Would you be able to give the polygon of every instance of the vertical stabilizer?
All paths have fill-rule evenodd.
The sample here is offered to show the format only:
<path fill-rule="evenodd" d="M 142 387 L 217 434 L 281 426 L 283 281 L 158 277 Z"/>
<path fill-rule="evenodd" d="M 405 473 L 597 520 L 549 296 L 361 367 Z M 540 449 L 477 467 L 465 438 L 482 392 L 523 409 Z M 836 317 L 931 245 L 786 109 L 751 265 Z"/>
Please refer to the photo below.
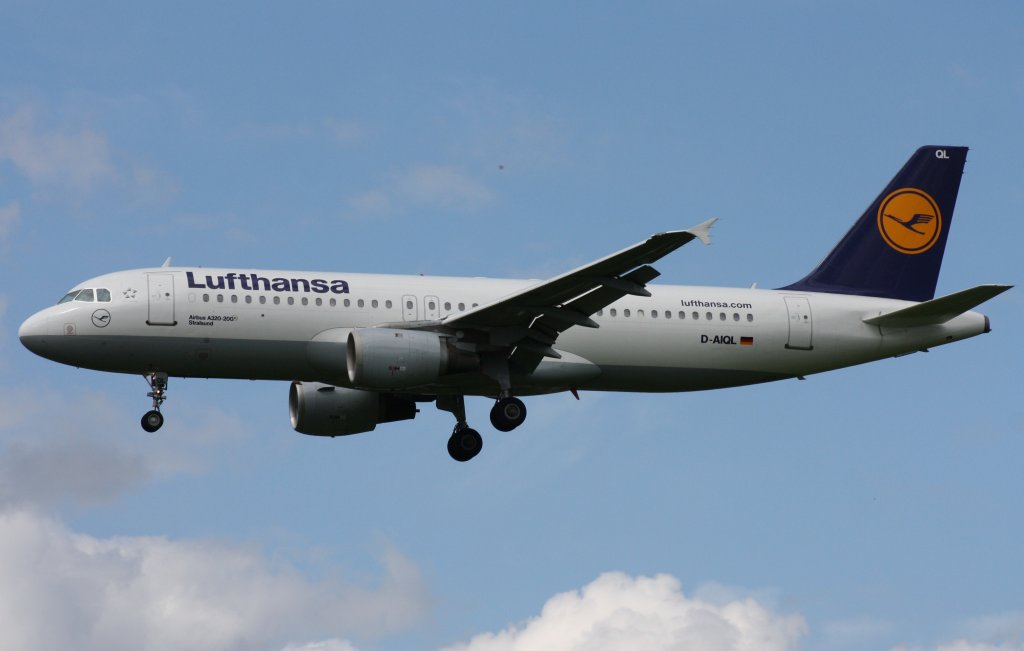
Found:
<path fill-rule="evenodd" d="M 780 289 L 872 296 L 917 301 L 933 299 L 968 149 L 964 147 L 944 146 L 926 146 L 919 148 L 818 267 L 800 281 Z"/>

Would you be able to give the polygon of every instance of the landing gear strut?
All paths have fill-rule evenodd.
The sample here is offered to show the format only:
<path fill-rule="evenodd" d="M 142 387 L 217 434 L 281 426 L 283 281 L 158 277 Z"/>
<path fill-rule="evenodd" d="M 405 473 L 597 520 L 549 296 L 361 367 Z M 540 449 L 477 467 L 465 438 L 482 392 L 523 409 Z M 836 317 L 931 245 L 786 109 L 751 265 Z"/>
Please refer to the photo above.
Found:
<path fill-rule="evenodd" d="M 151 433 L 160 429 L 164 422 L 164 418 L 160 411 L 160 407 L 166 398 L 168 379 L 168 374 L 160 372 L 154 372 L 144 376 L 151 389 L 147 396 L 152 398 L 153 408 L 144 415 L 141 420 L 141 425 L 144 430 Z"/>
<path fill-rule="evenodd" d="M 490 420 L 495 429 L 504 432 L 511 431 L 523 423 L 526 417 L 526 408 L 524 403 L 517 398 L 509 396 L 498 399 L 492 408 L 490 414 Z"/>
<path fill-rule="evenodd" d="M 447 446 L 450 456 L 456 461 L 465 462 L 473 458 L 481 451 L 483 442 L 479 432 L 469 427 L 466 421 L 464 396 L 457 396 L 438 396 L 436 403 L 438 409 L 451 412 L 456 418 L 456 424 Z"/>

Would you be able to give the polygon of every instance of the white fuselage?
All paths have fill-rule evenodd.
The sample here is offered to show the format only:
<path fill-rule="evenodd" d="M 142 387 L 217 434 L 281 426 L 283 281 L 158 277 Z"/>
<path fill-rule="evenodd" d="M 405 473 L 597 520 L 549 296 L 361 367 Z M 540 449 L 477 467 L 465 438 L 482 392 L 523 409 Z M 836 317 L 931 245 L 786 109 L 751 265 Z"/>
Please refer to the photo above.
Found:
<path fill-rule="evenodd" d="M 108 289 L 110 301 L 71 300 L 42 310 L 24 323 L 18 335 L 31 350 L 45 357 L 74 366 L 124 373 L 164 372 L 172 376 L 315 381 L 350 387 L 345 368 L 345 340 L 351 329 L 386 325 L 392 327 L 435 322 L 526 288 L 537 281 L 497 279 L 185 268 L 153 268 L 112 273 L 86 281 L 75 288 Z M 517 394 L 540 393 L 569 389 L 623 391 L 689 391 L 742 385 L 806 375 L 907 353 L 978 335 L 988 330 L 987 318 L 977 312 L 966 312 L 941 325 L 903 329 L 882 328 L 864 323 L 863 319 L 913 304 L 904 301 L 847 295 L 751 289 L 650 285 L 651 297 L 626 296 L 593 316 L 600 328 L 572 327 L 553 344 L 563 359 L 545 359 L 532 375 L 518 378 L 514 384 Z M 436 384 L 416 388 L 423 393 L 496 394 L 496 384 L 480 373 L 444 377 Z"/>

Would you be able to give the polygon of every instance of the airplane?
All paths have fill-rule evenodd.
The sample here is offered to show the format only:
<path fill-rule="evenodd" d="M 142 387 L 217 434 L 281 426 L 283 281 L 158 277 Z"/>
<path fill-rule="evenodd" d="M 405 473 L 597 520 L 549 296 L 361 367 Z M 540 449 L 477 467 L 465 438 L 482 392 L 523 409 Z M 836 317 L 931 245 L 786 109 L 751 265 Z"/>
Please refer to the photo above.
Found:
<path fill-rule="evenodd" d="M 660 275 L 651 264 L 695 239 L 707 243 L 714 218 L 687 230 L 662 232 L 625 249 L 544 281 L 189 267 L 164 266 L 111 273 L 78 283 L 56 304 L 29 317 L 18 330 L 21 343 L 37 355 L 75 367 L 145 376 L 153 406 L 142 418 L 142 428 L 151 433 L 161 428 L 169 376 L 291 381 L 288 400 L 291 426 L 302 434 L 335 437 L 371 431 L 379 424 L 415 418 L 419 404 L 432 402 L 457 420 L 447 450 L 455 461 L 466 462 L 482 451 L 482 436 L 466 422 L 465 396 L 493 398 L 490 420 L 495 429 L 508 432 L 523 424 L 527 409 L 520 397 L 568 391 L 578 398 L 580 391 L 677 392 L 724 388 L 794 378 L 916 352 L 990 332 L 989 317 L 971 310 L 1012 287 L 986 284 L 935 298 L 935 289 L 968 149 L 954 146 L 923 146 L 915 152 L 823 261 L 803 279 L 775 290 L 649 284 Z"/>

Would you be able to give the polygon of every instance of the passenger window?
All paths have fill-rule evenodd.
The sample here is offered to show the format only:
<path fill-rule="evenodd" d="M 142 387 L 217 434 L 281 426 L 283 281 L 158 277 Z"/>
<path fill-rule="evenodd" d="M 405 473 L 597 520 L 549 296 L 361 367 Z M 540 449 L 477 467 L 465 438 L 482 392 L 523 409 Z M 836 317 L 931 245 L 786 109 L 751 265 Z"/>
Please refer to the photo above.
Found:
<path fill-rule="evenodd" d="M 273 298 L 273 302 L 275 305 L 279 305 L 280 303 L 280 297 L 278 296 L 274 296 Z"/>
<path fill-rule="evenodd" d="M 251 304 L 252 302 L 252 297 L 251 295 L 247 295 L 246 294 L 245 299 L 246 304 Z"/>
<path fill-rule="evenodd" d="M 331 298 L 329 302 L 329 303 L 331 307 L 335 307 L 337 304 L 337 302 L 335 298 Z"/>
<path fill-rule="evenodd" d="M 746 318 L 748 322 L 752 322 L 754 319 L 753 315 L 749 313 L 746 316 Z"/>
<path fill-rule="evenodd" d="M 720 315 L 720 319 L 721 321 L 725 321 L 726 319 L 726 314 L 723 312 L 721 312 Z"/>
<path fill-rule="evenodd" d="M 444 305 L 444 309 L 446 312 L 450 312 L 451 310 L 451 303 L 449 302 L 445 302 Z"/>
<path fill-rule="evenodd" d="M 365 301 L 362 299 L 358 299 L 357 301 L 357 305 L 359 308 L 363 308 L 365 305 Z"/>
<path fill-rule="evenodd" d="M 209 302 L 210 298 L 210 295 L 208 294 L 203 294 L 203 302 Z"/>
<path fill-rule="evenodd" d="M 391 300 L 386 300 L 385 303 L 385 308 L 387 309 L 391 309 L 393 306 L 393 304 Z"/>
<path fill-rule="evenodd" d="M 322 306 L 323 303 L 322 298 L 317 297 L 315 302 L 317 306 Z"/>
<path fill-rule="evenodd" d="M 695 320 L 699 320 L 699 314 L 697 311 L 693 311 L 692 314 L 692 318 Z"/>
<path fill-rule="evenodd" d="M 344 300 L 343 304 L 346 308 L 351 306 L 351 302 L 350 299 L 344 299 Z"/>
<path fill-rule="evenodd" d="M 379 307 L 379 303 L 377 299 L 373 299 L 371 303 L 371 307 L 375 309 Z"/>
<path fill-rule="evenodd" d="M 637 311 L 637 314 L 638 318 L 643 318 L 644 316 L 644 311 L 641 309 Z"/>
<path fill-rule="evenodd" d="M 596 312 L 596 316 L 600 317 L 603 316 L 603 311 L 604 310 L 600 309 Z"/>
<path fill-rule="evenodd" d="M 74 300 L 82 302 L 94 302 L 94 293 L 92 289 L 85 289 L 80 291 Z"/>
<path fill-rule="evenodd" d="M 680 320 L 684 320 L 686 318 L 685 313 L 684 311 L 679 311 L 678 316 L 678 317 Z"/>
<path fill-rule="evenodd" d="M 97 289 L 97 301 L 102 302 L 110 302 L 111 296 L 109 290 L 101 288 L 102 289 Z"/>
<path fill-rule="evenodd" d="M 711 320 L 713 320 L 713 314 L 710 312 L 706 312 L 706 319 L 710 321 Z"/>
<path fill-rule="evenodd" d="M 231 302 L 233 303 L 237 303 L 238 297 L 237 299 L 237 295 L 231 295 Z"/>
<path fill-rule="evenodd" d="M 740 320 L 740 317 L 738 313 L 734 313 L 733 315 L 733 319 L 736 323 L 737 322 Z"/>
<path fill-rule="evenodd" d="M 609 311 L 611 317 L 615 317 L 617 316 L 617 312 L 616 308 L 611 308 Z"/>
<path fill-rule="evenodd" d="M 412 310 L 414 306 L 414 305 L 413 301 L 409 300 L 407 300 L 405 306 L 407 310 Z"/>
<path fill-rule="evenodd" d="M 672 317 L 672 313 L 670 310 L 666 310 L 664 314 L 666 319 L 670 319 Z"/>
<path fill-rule="evenodd" d="M 460 311 L 464 311 L 465 309 L 465 304 L 461 302 L 458 305 L 459 312 Z"/>
<path fill-rule="evenodd" d="M 259 303 L 262 305 L 266 303 L 266 296 L 262 295 L 260 295 L 259 298 Z"/>
<path fill-rule="evenodd" d="M 308 298 L 306 297 L 302 297 L 301 302 L 303 306 L 307 306 L 308 304 Z"/>
<path fill-rule="evenodd" d="M 625 318 L 629 318 L 630 316 L 630 310 L 628 309 L 624 309 L 623 311 L 623 315 Z"/>
<path fill-rule="evenodd" d="M 432 311 L 436 309 L 436 303 L 433 301 L 429 301 L 428 304 L 428 309 Z"/>
<path fill-rule="evenodd" d="M 294 297 L 289 296 L 287 299 L 288 306 L 289 305 L 294 305 Z"/>
<path fill-rule="evenodd" d="M 652 310 L 651 313 L 651 317 L 653 318 L 657 318 L 658 316 L 658 311 L 656 310 Z"/>
<path fill-rule="evenodd" d="M 217 297 L 217 301 L 218 303 L 222 303 L 224 299 L 224 297 L 222 294 L 218 294 Z"/>

